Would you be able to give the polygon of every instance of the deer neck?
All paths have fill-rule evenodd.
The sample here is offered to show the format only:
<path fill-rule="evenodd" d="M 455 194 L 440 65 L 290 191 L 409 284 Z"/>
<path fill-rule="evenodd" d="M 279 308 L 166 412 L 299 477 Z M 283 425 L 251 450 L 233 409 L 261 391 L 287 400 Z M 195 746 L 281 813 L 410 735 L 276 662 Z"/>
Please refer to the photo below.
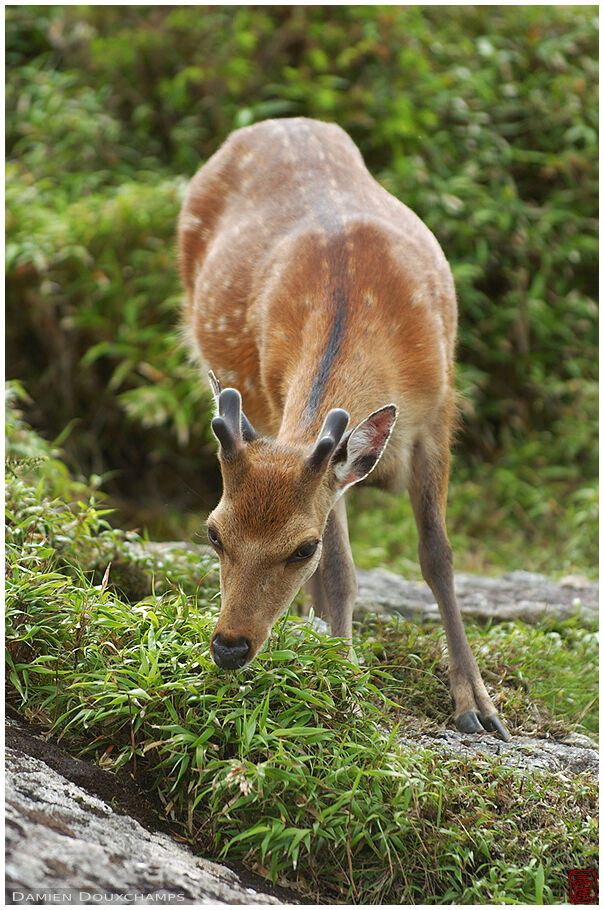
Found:
<path fill-rule="evenodd" d="M 374 357 L 361 343 L 354 326 L 354 311 L 343 299 L 338 305 L 315 315 L 307 324 L 307 330 L 299 342 L 300 356 L 287 377 L 281 423 L 276 439 L 278 443 L 286 445 L 305 445 L 314 443 L 326 415 L 333 408 L 343 408 L 350 414 L 350 428 L 364 416 L 383 404 L 388 386 L 380 382 L 379 371 L 375 369 Z"/>

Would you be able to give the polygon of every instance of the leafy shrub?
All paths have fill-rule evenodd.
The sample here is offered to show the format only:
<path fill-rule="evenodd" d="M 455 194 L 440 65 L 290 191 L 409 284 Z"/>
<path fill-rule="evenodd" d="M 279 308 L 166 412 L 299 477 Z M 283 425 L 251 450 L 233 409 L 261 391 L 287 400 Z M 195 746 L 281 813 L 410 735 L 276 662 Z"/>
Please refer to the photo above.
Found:
<path fill-rule="evenodd" d="M 77 459 L 82 469 L 102 474 L 108 467 L 103 451 L 114 452 L 110 467 L 120 474 L 106 486 L 115 492 L 121 490 L 126 475 L 131 495 L 142 501 L 154 487 L 154 475 L 160 472 L 166 485 L 161 494 L 167 498 L 175 487 L 183 497 L 181 476 L 195 490 L 195 461 L 209 438 L 209 423 L 199 418 L 207 409 L 207 396 L 174 329 L 177 322 L 178 296 L 171 249 L 173 227 L 184 189 L 184 181 L 174 178 L 154 187 L 133 181 L 70 203 L 59 213 L 49 211 L 42 192 L 15 168 L 8 171 L 7 199 L 11 208 L 11 226 L 6 251 L 8 266 L 18 279 L 10 299 L 7 341 L 14 353 L 15 373 L 29 374 L 31 356 L 47 366 L 31 384 L 47 414 L 53 414 L 58 428 L 79 417 L 71 436 L 78 434 Z M 138 425 L 136 434 L 124 429 L 124 412 Z M 168 465 L 178 470 L 179 479 L 171 486 Z M 45 425 L 44 414 L 34 411 L 31 418 Z M 119 256 L 114 242 L 119 236 Z"/>
<path fill-rule="evenodd" d="M 47 189 L 49 204 L 61 197 L 75 199 L 107 183 L 114 183 L 122 177 L 116 169 L 122 124 L 104 111 L 109 90 L 96 93 L 89 87 L 81 86 L 77 74 L 44 69 L 32 64 L 18 69 L 7 86 L 7 107 L 18 109 L 19 117 L 10 120 L 7 132 L 7 146 L 11 159 L 18 161 L 35 178 L 39 190 Z"/>
<path fill-rule="evenodd" d="M 123 596 L 136 599 L 152 592 L 158 593 L 175 586 L 193 596 L 198 589 L 200 577 L 213 584 L 217 581 L 214 560 L 197 548 L 176 544 L 156 546 L 133 531 L 122 531 L 111 526 L 107 520 L 112 511 L 107 505 L 105 495 L 98 490 L 102 478 L 94 475 L 86 482 L 74 479 L 64 463 L 62 450 L 40 438 L 24 421 L 18 405 L 28 399 L 19 384 L 10 383 L 7 388 L 6 431 L 6 522 L 9 556 L 14 571 L 13 582 L 18 581 L 27 590 L 32 589 L 35 598 L 44 597 L 44 572 L 50 568 L 57 568 L 75 578 L 93 586 L 111 569 L 111 583 Z"/>

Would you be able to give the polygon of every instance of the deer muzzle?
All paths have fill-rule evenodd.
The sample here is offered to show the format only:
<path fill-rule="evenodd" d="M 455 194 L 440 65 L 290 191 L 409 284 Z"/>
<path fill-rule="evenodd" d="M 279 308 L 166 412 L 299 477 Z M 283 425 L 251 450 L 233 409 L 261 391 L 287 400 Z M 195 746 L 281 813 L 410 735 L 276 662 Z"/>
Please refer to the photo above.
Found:
<path fill-rule="evenodd" d="M 251 642 L 244 636 L 233 638 L 217 633 L 214 637 L 211 644 L 211 654 L 214 661 L 221 669 L 231 670 L 240 668 L 248 662 L 252 649 Z"/>

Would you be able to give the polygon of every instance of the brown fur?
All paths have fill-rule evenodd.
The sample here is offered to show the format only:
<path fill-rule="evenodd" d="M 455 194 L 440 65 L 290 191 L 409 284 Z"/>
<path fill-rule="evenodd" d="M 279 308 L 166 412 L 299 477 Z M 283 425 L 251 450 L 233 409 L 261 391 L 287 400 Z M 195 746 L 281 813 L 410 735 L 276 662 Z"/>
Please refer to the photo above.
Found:
<path fill-rule="evenodd" d="M 237 131 L 194 177 L 179 222 L 180 269 L 187 294 L 185 320 L 207 367 L 241 390 L 244 409 L 254 425 L 285 442 L 313 439 L 328 408 L 338 406 L 349 410 L 352 424 L 390 400 L 398 405 L 401 419 L 386 459 L 371 481 L 403 486 L 413 438 L 430 432 L 435 413 L 453 396 L 452 386 L 456 307 L 451 273 L 436 240 L 414 213 L 379 186 L 366 169 L 354 144 L 338 126 L 300 119 L 269 121 Z M 329 387 L 313 422 L 302 422 L 310 381 L 329 335 L 334 289 L 346 298 L 345 340 L 330 376 Z"/>
<path fill-rule="evenodd" d="M 179 220 L 180 267 L 186 294 L 184 321 L 200 356 L 222 383 L 240 390 L 245 412 L 257 429 L 273 438 L 251 442 L 238 457 L 221 461 L 225 492 L 209 519 L 223 542 L 221 557 L 222 610 L 216 630 L 226 641 L 248 637 L 253 658 L 277 617 L 314 572 L 313 588 L 339 634 L 349 635 L 356 583 L 335 465 L 311 476 L 304 464 L 330 408 L 345 408 L 352 428 L 383 406 L 394 403 L 399 416 L 383 456 L 367 481 L 394 489 L 409 487 L 419 531 L 421 567 L 439 602 L 451 654 L 452 682 L 466 730 L 473 710 L 488 719 L 495 714 L 468 646 L 455 599 L 450 551 L 444 524 L 450 443 L 454 416 L 453 366 L 457 313 L 452 275 L 437 241 L 418 217 L 379 185 L 368 172 L 354 143 L 338 126 L 300 118 L 268 121 L 236 131 L 193 178 Z M 300 564 L 288 562 L 288 555 L 312 537 L 323 541 L 313 558 Z M 360 449 L 360 464 L 375 463 L 375 456 Z M 381 418 L 389 430 L 394 410 Z"/>
<path fill-rule="evenodd" d="M 275 619 L 285 609 L 316 567 L 321 557 L 321 548 L 308 563 L 287 564 L 287 560 L 302 543 L 322 538 L 332 499 L 323 485 L 324 477 L 306 471 L 304 456 L 259 440 L 248 445 L 234 465 L 221 462 L 225 488 L 221 501 L 208 520 L 218 530 L 223 546 L 221 557 L 222 611 L 215 633 L 232 640 L 244 634 L 252 643 L 252 658 L 266 638 Z"/>

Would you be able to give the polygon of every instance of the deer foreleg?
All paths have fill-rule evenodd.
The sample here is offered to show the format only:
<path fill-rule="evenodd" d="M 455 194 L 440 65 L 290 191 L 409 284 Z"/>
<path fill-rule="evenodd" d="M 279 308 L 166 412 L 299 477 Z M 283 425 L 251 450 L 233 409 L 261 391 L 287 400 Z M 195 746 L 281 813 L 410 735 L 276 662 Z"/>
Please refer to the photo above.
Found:
<path fill-rule="evenodd" d="M 328 609 L 326 596 L 321 573 L 321 563 L 304 586 L 305 590 L 306 598 L 302 611 L 302 615 L 308 616 L 310 607 L 312 604 L 315 616 L 319 617 L 328 621 Z"/>
<path fill-rule="evenodd" d="M 435 461 L 428 458 L 422 445 L 418 444 L 414 453 L 412 478 L 409 491 L 419 535 L 419 558 L 423 576 L 435 596 L 444 626 L 448 645 L 451 692 L 455 707 L 455 722 L 460 731 L 470 733 L 484 729 L 495 732 L 506 741 L 510 739 L 510 735 L 502 723 L 484 685 L 479 669 L 469 646 L 455 594 L 452 552 L 446 531 L 445 514 L 448 479 L 448 453 Z"/>
<path fill-rule="evenodd" d="M 329 515 L 323 537 L 323 548 L 320 567 L 311 581 L 313 585 L 313 593 L 318 594 L 318 601 L 315 605 L 316 613 L 320 610 L 329 621 L 333 635 L 351 640 L 352 630 L 352 614 L 357 592 L 357 579 L 349 541 L 345 504 L 343 496 L 338 501 Z"/>

